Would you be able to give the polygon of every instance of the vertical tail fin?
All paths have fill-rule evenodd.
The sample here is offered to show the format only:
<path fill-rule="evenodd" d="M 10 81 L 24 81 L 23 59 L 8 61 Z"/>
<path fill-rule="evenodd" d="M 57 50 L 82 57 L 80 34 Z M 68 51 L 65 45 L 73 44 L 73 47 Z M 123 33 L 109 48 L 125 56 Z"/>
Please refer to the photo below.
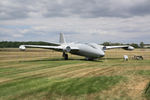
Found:
<path fill-rule="evenodd" d="M 60 33 L 60 37 L 59 42 L 61 44 L 66 43 L 63 33 Z"/>

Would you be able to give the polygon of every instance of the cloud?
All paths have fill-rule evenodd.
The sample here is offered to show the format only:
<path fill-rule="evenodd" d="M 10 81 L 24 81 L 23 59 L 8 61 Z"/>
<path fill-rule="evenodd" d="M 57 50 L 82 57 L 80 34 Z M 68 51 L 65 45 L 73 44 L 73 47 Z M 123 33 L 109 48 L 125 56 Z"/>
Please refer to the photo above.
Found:
<path fill-rule="evenodd" d="M 147 37 L 149 36 L 150 29 L 149 25 L 150 21 L 150 0 L 2 0 L 0 3 L 0 40 L 24 40 L 22 41 L 29 40 L 54 41 L 56 42 L 59 35 L 57 34 L 60 32 L 64 32 L 66 37 L 68 41 L 92 42 L 96 42 L 98 43 L 106 41 L 123 42 L 139 42 L 141 41 L 150 42 L 150 41 Z"/>
<path fill-rule="evenodd" d="M 12 2 L 15 0 L 4 0 L 0 2 L 0 20 L 16 19 L 19 18 L 27 18 L 28 16 L 28 9 L 26 9 L 26 6 L 22 6 L 24 5 L 17 2 Z"/>
<path fill-rule="evenodd" d="M 150 1 L 148 0 L 4 0 L 0 2 L 0 20 L 2 20 L 7 19 L 5 20 L 12 19 L 20 19 L 34 17 L 72 17 L 89 18 L 108 17 L 127 17 L 140 16 L 149 15 L 150 13 Z"/>
<path fill-rule="evenodd" d="M 150 21 L 150 16 L 145 16 L 147 17 L 142 17 L 122 18 L 92 18 L 88 19 L 76 18 L 53 18 L 41 19 L 37 18 L 32 19 L 20 20 L 4 21 L 0 23 L 0 27 L 2 27 L 0 30 L 0 34 L 4 33 L 8 34 L 7 36 L 12 38 L 14 40 L 20 40 L 20 39 L 24 40 L 28 39 L 26 38 L 27 36 L 29 40 L 36 40 L 47 41 L 51 42 L 52 41 L 57 42 L 59 34 L 57 34 L 61 32 L 65 33 L 65 35 L 68 41 L 93 42 L 101 43 L 105 41 L 120 42 L 135 42 L 132 40 L 135 40 L 139 42 L 142 41 L 150 42 L 147 38 L 143 40 L 143 37 L 148 36 L 149 36 L 150 29 L 149 25 Z M 14 36 L 22 36 L 22 38 L 16 37 Z M 3 26 L 5 23 L 5 27 Z M 138 38 L 138 40 L 135 39 Z M 142 39 L 139 38 L 141 37 Z"/>
<path fill-rule="evenodd" d="M 138 16 L 149 15 L 150 13 L 150 8 L 149 10 L 150 5 L 150 1 L 148 0 L 68 0 L 63 0 L 63 2 L 61 4 L 56 1 L 52 3 L 50 2 L 47 3 L 48 5 L 46 9 L 47 9 L 47 12 L 45 13 L 46 17 L 60 17 L 73 16 L 77 16 L 83 18 L 89 18 L 106 17 L 127 17 Z"/>

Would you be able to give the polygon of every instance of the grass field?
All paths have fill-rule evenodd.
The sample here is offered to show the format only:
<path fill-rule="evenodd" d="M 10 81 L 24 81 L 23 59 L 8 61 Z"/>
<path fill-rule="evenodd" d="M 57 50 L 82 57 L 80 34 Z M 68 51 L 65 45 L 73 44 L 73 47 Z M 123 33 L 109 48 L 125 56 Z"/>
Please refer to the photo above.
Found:
<path fill-rule="evenodd" d="M 121 49 L 113 50 L 106 51 L 106 56 L 100 60 L 92 61 L 85 61 L 83 57 L 73 55 L 69 55 L 70 60 L 63 60 L 62 53 L 49 50 L 37 49 L 27 49 L 27 51 L 21 51 L 11 48 L 13 49 L 0 49 L 0 100 L 150 100 L 150 49 L 137 49 L 133 51 L 126 51 Z M 144 60 L 134 60 L 131 58 L 135 55 L 142 55 L 144 58 Z M 129 61 L 123 61 L 123 55 L 129 55 Z"/>

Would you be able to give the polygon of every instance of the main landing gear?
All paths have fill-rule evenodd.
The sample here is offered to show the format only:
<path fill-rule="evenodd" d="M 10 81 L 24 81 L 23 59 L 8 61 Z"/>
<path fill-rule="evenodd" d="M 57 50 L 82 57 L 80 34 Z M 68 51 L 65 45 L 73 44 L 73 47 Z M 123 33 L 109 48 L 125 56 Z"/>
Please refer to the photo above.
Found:
<path fill-rule="evenodd" d="M 86 60 L 90 61 L 94 61 L 95 59 L 94 58 L 90 58 L 86 57 Z"/>
<path fill-rule="evenodd" d="M 67 55 L 64 51 L 63 53 L 62 57 L 63 56 L 65 60 L 68 60 L 68 53 Z"/>

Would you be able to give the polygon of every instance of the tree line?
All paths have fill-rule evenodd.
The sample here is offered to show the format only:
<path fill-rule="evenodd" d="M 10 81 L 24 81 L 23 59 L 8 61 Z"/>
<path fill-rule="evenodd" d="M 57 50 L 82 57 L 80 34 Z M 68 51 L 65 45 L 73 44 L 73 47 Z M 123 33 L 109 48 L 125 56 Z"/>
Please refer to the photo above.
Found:
<path fill-rule="evenodd" d="M 26 42 L 22 41 L 24 42 L 18 41 L 0 41 L 0 48 L 17 48 L 21 45 L 55 45 L 47 42 L 39 41 L 30 41 Z M 103 44 L 102 42 L 102 45 L 107 46 L 112 46 L 117 45 L 115 46 L 120 45 L 130 45 L 136 48 L 143 48 L 144 47 L 144 43 L 142 42 L 139 44 L 133 43 L 129 44 L 115 43 L 108 42 L 104 42 Z"/>
<path fill-rule="evenodd" d="M 26 42 L 14 41 L 0 41 L 0 48 L 17 48 L 21 45 L 54 45 L 52 44 L 47 42 L 39 41 L 30 41 Z"/>

